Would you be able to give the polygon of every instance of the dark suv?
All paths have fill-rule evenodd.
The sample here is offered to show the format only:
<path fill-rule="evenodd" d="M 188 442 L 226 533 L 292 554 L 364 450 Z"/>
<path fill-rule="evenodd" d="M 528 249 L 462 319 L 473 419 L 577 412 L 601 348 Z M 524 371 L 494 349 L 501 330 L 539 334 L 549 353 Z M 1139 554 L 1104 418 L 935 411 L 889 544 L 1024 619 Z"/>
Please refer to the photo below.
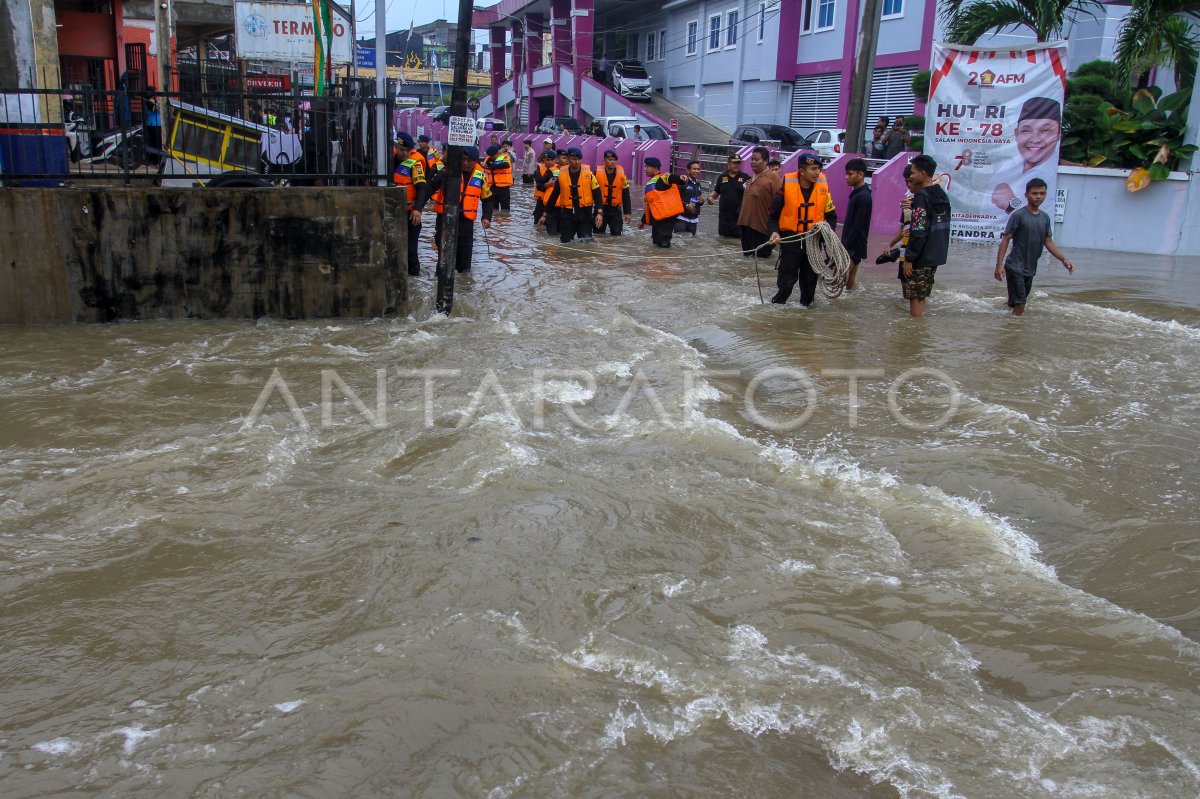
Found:
<path fill-rule="evenodd" d="M 772 141 L 779 141 L 781 150 L 792 151 L 801 149 L 812 148 L 807 143 L 804 136 L 794 129 L 783 125 L 750 123 L 738 126 L 729 141 L 730 144 L 757 145 L 765 140 Z"/>
<path fill-rule="evenodd" d="M 582 126 L 577 120 L 572 117 L 560 116 L 546 116 L 537 127 L 536 132 L 550 134 L 558 134 L 560 127 L 564 128 L 567 133 L 576 134 L 582 134 L 583 130 Z"/>

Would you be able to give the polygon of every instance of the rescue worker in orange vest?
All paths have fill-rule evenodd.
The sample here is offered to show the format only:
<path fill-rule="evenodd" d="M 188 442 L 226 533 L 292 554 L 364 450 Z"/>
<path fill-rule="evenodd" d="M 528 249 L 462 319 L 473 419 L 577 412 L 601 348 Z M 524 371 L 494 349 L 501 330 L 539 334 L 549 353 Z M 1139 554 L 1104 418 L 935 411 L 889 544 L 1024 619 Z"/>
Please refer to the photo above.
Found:
<path fill-rule="evenodd" d="M 677 216 L 683 213 L 684 209 L 681 192 L 686 185 L 685 180 L 677 175 L 661 172 L 661 160 L 652 156 L 644 160 L 645 175 L 650 179 L 645 186 L 644 213 L 638 225 L 639 230 L 644 229 L 647 224 L 651 226 L 653 243 L 660 248 L 670 248 Z"/>
<path fill-rule="evenodd" d="M 555 156 L 553 152 L 543 152 L 539 156 L 539 162 L 534 174 L 534 190 L 535 206 L 533 214 L 533 226 L 538 226 L 545 210 L 545 200 L 551 180 L 551 172 L 555 165 Z"/>
<path fill-rule="evenodd" d="M 428 189 L 425 172 L 425 159 L 418 153 L 413 152 L 413 138 L 407 132 L 399 132 L 394 148 L 397 162 L 394 170 L 393 181 L 406 192 L 406 212 L 408 219 L 408 235 L 407 250 L 409 275 L 416 276 L 420 274 L 420 265 L 418 247 L 421 226 L 421 210 L 426 202 Z"/>
<path fill-rule="evenodd" d="M 631 222 L 631 191 L 622 166 L 617 163 L 617 152 L 608 149 L 603 156 L 604 162 L 602 167 L 595 172 L 599 184 L 602 201 L 596 215 L 595 233 L 599 234 L 608 230 L 611 236 L 621 236 L 623 225 Z"/>
<path fill-rule="evenodd" d="M 460 206 L 456 244 L 456 271 L 461 273 L 470 271 L 473 251 L 474 222 L 479 219 L 485 230 L 490 228 L 492 215 L 491 191 L 485 170 L 479 164 L 480 155 L 477 147 L 462 148 L 462 162 Z M 437 237 L 440 242 L 444 221 L 444 196 L 442 188 L 447 171 L 442 170 L 430 180 L 430 186 L 434 191 L 435 212 L 438 214 L 435 227 Z"/>
<path fill-rule="evenodd" d="M 560 217 L 559 208 L 549 203 L 550 194 L 557 183 L 560 172 L 566 169 L 566 156 L 564 150 L 555 155 L 554 160 L 549 162 L 549 168 L 546 174 L 535 179 L 535 184 L 541 193 L 543 203 L 542 214 L 536 219 L 536 224 L 544 225 L 547 233 L 553 235 L 559 234 L 560 228 Z"/>
<path fill-rule="evenodd" d="M 427 179 L 444 167 L 436 151 L 431 148 L 430 144 L 431 140 L 427 134 L 422 134 L 417 137 L 417 152 L 426 160 L 425 170 Z"/>
<path fill-rule="evenodd" d="M 784 186 L 773 201 L 769 222 L 771 233 L 768 243 L 781 245 L 777 282 L 778 290 L 771 303 L 785 304 L 798 280 L 800 285 L 800 304 L 807 309 L 814 300 L 819 277 L 809 263 L 804 241 L 781 242 L 781 238 L 808 232 L 820 221 L 835 229 L 837 222 L 836 210 L 822 168 L 822 161 L 810 152 L 799 156 L 799 172 L 784 174 Z"/>
<path fill-rule="evenodd" d="M 594 218 L 600 216 L 601 200 L 600 187 L 596 178 L 588 167 L 582 165 L 582 151 L 573 147 L 567 150 L 568 167 L 560 170 L 547 202 L 548 207 L 558 209 L 560 218 L 560 242 L 567 243 L 578 237 L 581 242 L 593 242 Z"/>
<path fill-rule="evenodd" d="M 492 203 L 494 208 L 508 212 L 510 208 L 511 198 L 510 194 L 513 183 L 513 173 L 511 156 L 507 154 L 497 145 L 492 145 L 487 148 L 487 157 L 484 161 L 483 167 L 488 173 L 490 182 L 492 186 Z"/>

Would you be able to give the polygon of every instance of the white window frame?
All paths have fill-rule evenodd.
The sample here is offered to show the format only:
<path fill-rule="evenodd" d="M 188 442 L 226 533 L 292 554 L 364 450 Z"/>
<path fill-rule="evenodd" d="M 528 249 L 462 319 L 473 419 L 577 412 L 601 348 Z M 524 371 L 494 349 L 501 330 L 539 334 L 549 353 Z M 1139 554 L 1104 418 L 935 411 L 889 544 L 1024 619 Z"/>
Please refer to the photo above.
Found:
<path fill-rule="evenodd" d="M 815 8 L 817 0 L 799 0 L 801 5 L 801 34 L 808 34 L 813 32 L 813 25 L 815 14 Z"/>
<path fill-rule="evenodd" d="M 644 59 L 647 64 L 656 60 L 657 36 L 652 30 L 646 37 L 645 55 Z"/>
<path fill-rule="evenodd" d="M 725 49 L 732 49 L 736 47 L 738 36 L 738 27 L 740 20 L 739 10 L 735 8 L 726 12 L 725 19 Z"/>
<path fill-rule="evenodd" d="M 693 56 L 697 54 L 698 50 L 698 20 L 691 20 L 686 23 L 686 56 Z"/>
<path fill-rule="evenodd" d="M 813 27 L 814 32 L 819 32 L 832 30 L 836 28 L 837 18 L 837 0 L 816 0 L 813 11 L 815 16 Z M 822 5 L 831 5 L 830 23 L 825 26 L 819 26 Z"/>
<path fill-rule="evenodd" d="M 904 15 L 904 0 L 896 0 L 899 4 L 899 8 L 900 10 L 891 14 L 883 14 L 880 19 L 884 20 L 902 18 Z M 886 0 L 884 0 L 884 4 L 886 4 Z"/>
<path fill-rule="evenodd" d="M 658 31 L 658 61 L 666 61 L 666 54 L 667 46 L 666 48 L 667 31 L 665 28 Z"/>
<path fill-rule="evenodd" d="M 764 2 L 760 2 L 759 15 L 759 20 L 756 43 L 760 44 L 763 43 L 765 34 L 765 21 L 768 3 Z"/>
<path fill-rule="evenodd" d="M 708 22 L 708 28 L 706 36 L 706 52 L 715 52 L 721 49 L 722 20 L 723 18 L 721 14 L 710 15 Z M 712 44 L 714 30 L 713 25 L 714 20 L 717 26 L 715 31 L 717 38 L 717 44 L 714 48 Z"/>

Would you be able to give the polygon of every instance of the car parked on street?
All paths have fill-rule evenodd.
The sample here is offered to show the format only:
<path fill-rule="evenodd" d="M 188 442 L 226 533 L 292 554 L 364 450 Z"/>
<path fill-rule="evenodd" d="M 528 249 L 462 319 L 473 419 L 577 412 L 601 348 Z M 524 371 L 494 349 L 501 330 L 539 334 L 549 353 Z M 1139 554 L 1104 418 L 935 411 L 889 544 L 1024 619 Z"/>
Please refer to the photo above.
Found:
<path fill-rule="evenodd" d="M 670 137 L 662 127 L 656 124 L 640 123 L 632 119 L 613 121 L 609 124 L 606 131 L 607 135 L 616 138 L 634 138 L 634 126 L 640 124 L 646 140 L 668 140 Z"/>
<path fill-rule="evenodd" d="M 758 145 L 764 141 L 779 141 L 781 150 L 792 151 L 808 148 L 805 136 L 799 131 L 790 127 L 769 123 L 746 123 L 738 126 L 729 140 L 729 144 L 752 145 Z"/>
<path fill-rule="evenodd" d="M 560 133 L 560 128 L 565 129 L 567 133 L 579 135 L 584 132 L 582 126 L 577 120 L 572 117 L 564 116 L 547 116 L 542 119 L 535 132 L 555 135 Z"/>
<path fill-rule="evenodd" d="M 441 123 L 446 124 L 450 116 L 450 106 L 445 105 L 432 108 L 428 113 L 431 118 Z"/>
<path fill-rule="evenodd" d="M 817 152 L 820 156 L 828 158 L 836 158 L 844 151 L 844 129 L 826 128 L 814 128 L 812 129 L 802 129 L 798 132 L 803 134 L 809 147 Z"/>
<path fill-rule="evenodd" d="M 642 62 L 636 59 L 627 59 L 614 62 L 611 72 L 613 89 L 622 96 L 630 99 L 651 100 L 653 96 L 653 92 L 648 72 Z"/>

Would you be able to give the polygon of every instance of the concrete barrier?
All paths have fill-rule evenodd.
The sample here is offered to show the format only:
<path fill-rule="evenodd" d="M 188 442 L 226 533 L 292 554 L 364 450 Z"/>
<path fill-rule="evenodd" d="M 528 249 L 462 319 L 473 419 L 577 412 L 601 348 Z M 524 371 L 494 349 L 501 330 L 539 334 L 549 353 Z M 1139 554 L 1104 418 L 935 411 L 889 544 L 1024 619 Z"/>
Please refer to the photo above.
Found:
<path fill-rule="evenodd" d="M 378 188 L 138 189 L 136 188 L 0 189 L 0 323 L 19 324 L 114 321 L 119 319 L 375 317 L 401 313 L 407 298 L 406 227 L 403 220 L 403 192 Z"/>

